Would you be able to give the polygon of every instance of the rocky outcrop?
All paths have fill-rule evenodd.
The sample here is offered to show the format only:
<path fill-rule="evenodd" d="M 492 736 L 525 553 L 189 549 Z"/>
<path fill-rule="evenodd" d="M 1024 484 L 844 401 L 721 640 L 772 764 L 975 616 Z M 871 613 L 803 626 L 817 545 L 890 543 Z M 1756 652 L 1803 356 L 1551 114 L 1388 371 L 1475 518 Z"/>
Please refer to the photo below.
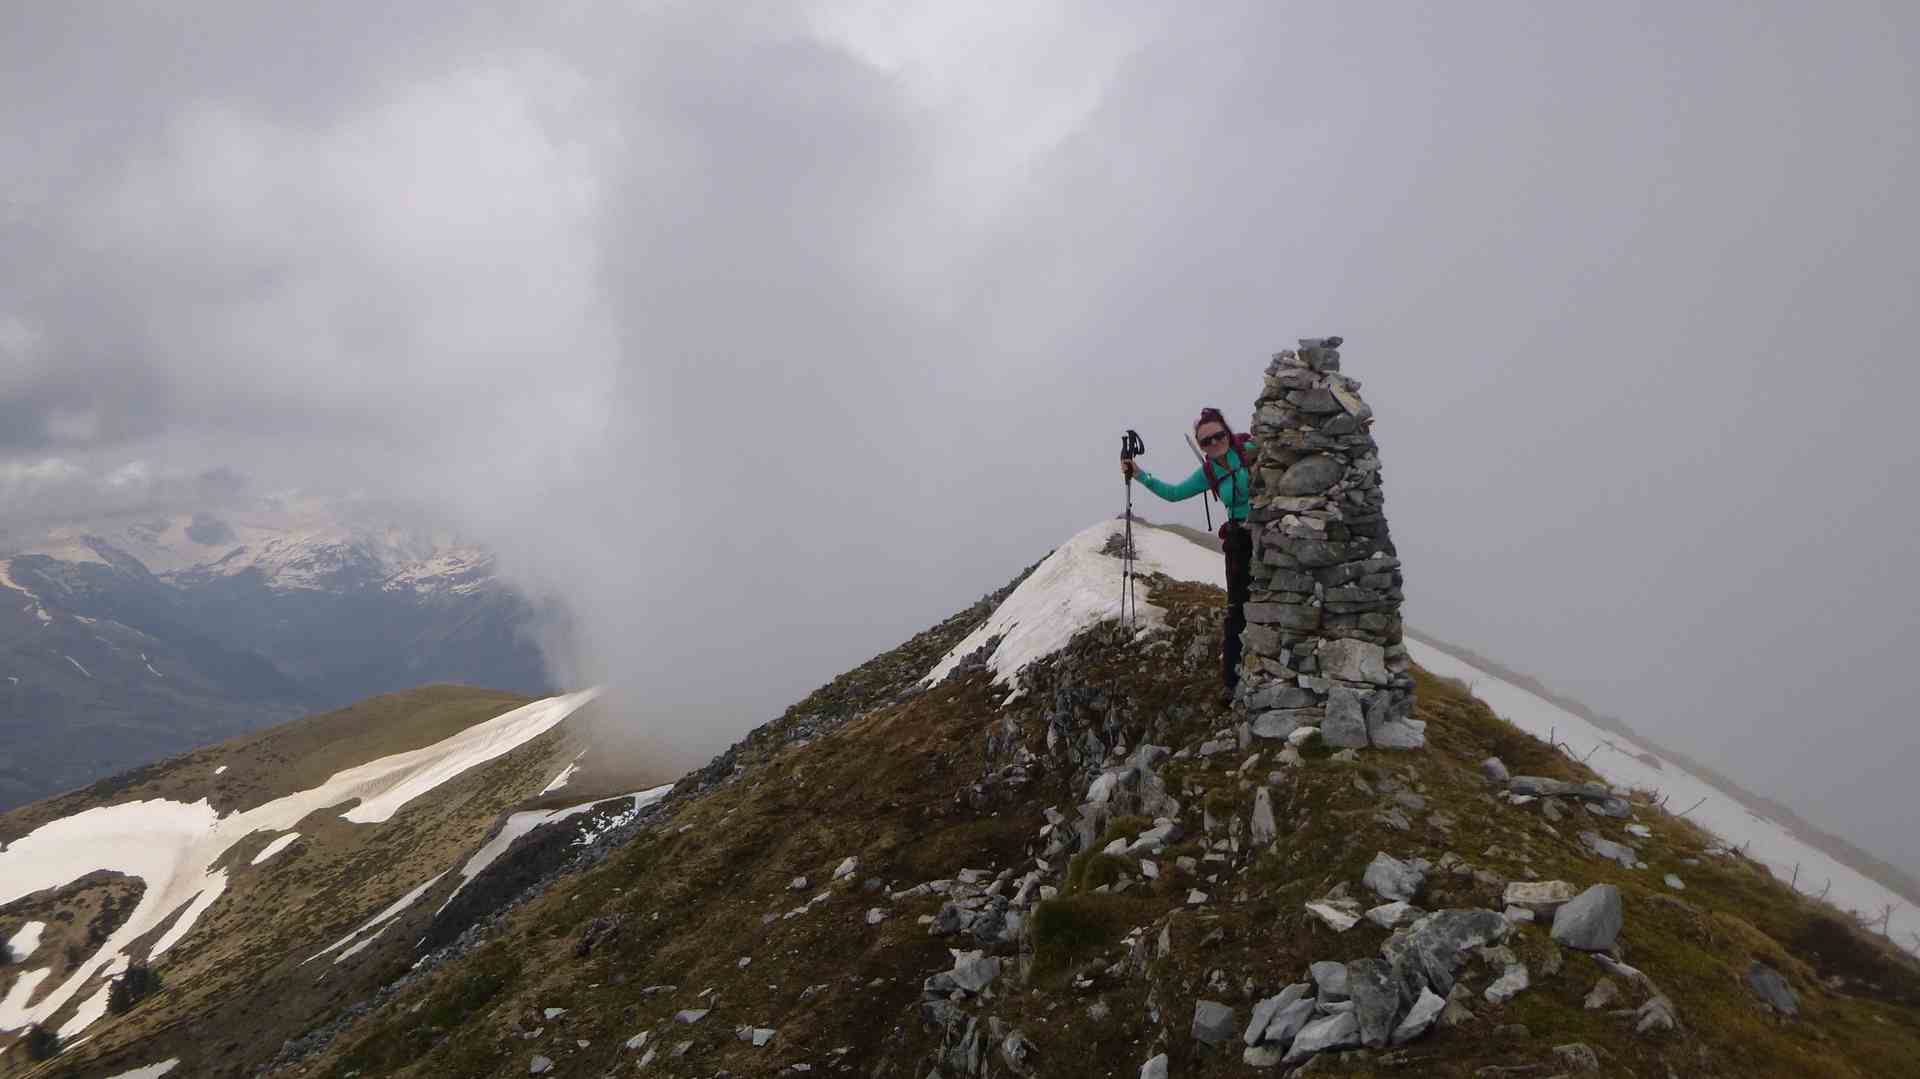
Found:
<path fill-rule="evenodd" d="M 1262 737 L 1282 737 L 1296 727 L 1317 724 L 1325 741 L 1337 748 L 1418 748 L 1424 745 L 1424 726 L 1412 718 L 1413 684 L 1401 625 L 1402 575 L 1385 519 L 1379 453 L 1371 434 L 1372 410 L 1360 397 L 1358 382 L 1340 374 L 1339 338 L 1301 339 L 1299 349 L 1274 355 L 1255 409 L 1252 432 L 1258 446 L 1250 516 L 1254 553 L 1239 701 Z"/>

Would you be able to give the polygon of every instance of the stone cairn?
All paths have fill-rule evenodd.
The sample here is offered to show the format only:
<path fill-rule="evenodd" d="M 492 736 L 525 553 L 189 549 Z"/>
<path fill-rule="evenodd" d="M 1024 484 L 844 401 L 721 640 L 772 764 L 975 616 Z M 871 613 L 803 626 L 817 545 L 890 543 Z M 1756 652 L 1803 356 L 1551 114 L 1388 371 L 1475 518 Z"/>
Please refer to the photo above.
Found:
<path fill-rule="evenodd" d="M 1300 727 L 1318 725 L 1325 741 L 1336 747 L 1418 748 L 1424 745 L 1424 724 L 1411 718 L 1414 684 L 1401 634 L 1402 574 L 1385 518 L 1379 454 L 1371 433 L 1372 411 L 1359 394 L 1360 383 L 1340 374 L 1340 338 L 1300 339 L 1299 349 L 1274 355 L 1254 412 L 1252 435 L 1258 445 L 1249 523 L 1253 531 L 1253 558 L 1238 703 L 1250 718 L 1254 735 L 1283 739 Z"/>

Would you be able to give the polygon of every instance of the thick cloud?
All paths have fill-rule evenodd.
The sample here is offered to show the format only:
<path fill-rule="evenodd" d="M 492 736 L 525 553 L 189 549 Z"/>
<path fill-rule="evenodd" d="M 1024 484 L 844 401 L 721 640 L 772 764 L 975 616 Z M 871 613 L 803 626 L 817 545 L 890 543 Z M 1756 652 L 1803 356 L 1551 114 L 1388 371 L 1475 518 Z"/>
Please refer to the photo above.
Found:
<path fill-rule="evenodd" d="M 705 751 L 850 664 L 982 593 L 1120 500 L 1112 441 L 1126 425 L 1148 434 L 1151 468 L 1182 471 L 1181 429 L 1202 403 L 1246 414 L 1266 355 L 1298 334 L 1340 332 L 1376 406 L 1414 623 L 1531 671 L 1918 869 L 1901 779 L 1920 767 L 1911 687 L 1893 669 L 1920 641 L 1912 616 L 1914 331 L 1914 17 L 1903 8 L 1813 12 L 1793 5 L 1543 11 L 1529 4 L 1391 16 L 1355 7 L 1095 5 L 620 5 L 576 3 L 522 8 L 413 4 L 314 7 L 17 5 L 0 36 L 0 374 L 0 514 L 56 514 L 225 466 L 272 485 L 340 488 L 430 502 L 572 612 L 552 652 L 566 679 L 616 679 L 632 723 Z"/>

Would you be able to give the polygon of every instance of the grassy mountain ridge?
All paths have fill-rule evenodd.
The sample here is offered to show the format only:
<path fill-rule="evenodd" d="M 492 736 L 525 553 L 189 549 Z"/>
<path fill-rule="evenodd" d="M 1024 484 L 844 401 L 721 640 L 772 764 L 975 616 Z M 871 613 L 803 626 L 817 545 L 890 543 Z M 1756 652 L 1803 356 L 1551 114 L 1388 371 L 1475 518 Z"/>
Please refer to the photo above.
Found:
<path fill-rule="evenodd" d="M 415 966 L 421 945 L 458 951 L 458 938 L 574 859 L 584 836 L 622 818 L 623 800 L 603 795 L 659 781 L 643 762 L 607 760 L 592 736 L 598 723 L 569 723 L 433 789 L 383 825 L 355 825 L 337 819 L 337 806 L 311 814 L 296 826 L 302 836 L 261 868 L 251 864 L 273 839 L 261 832 L 232 847 L 218 864 L 235 876 L 229 891 L 160 965 L 167 987 L 123 1018 L 101 1021 L 54 1060 L 32 1067 L 15 1033 L 0 1036 L 0 1075 L 104 1076 L 170 1058 L 182 1059 L 180 1075 L 252 1075 L 293 1039 L 337 1020 Z M 149 799 L 208 802 L 222 814 L 241 812 L 314 785 L 364 761 L 425 747 L 527 702 L 519 695 L 441 684 L 393 693 L 195 750 L 0 815 L 0 840 L 14 840 L 40 826 L 97 806 Z M 1003 592 L 990 595 L 896 650 L 821 687 L 774 722 L 796 732 L 821 732 L 847 720 L 871 698 L 908 692 L 922 671 L 990 613 Z M 0 907 L 0 941 L 32 919 L 50 923 L 49 948 L 64 948 L 67 926 L 102 939 L 111 929 L 96 913 L 108 896 L 122 906 L 142 888 L 139 879 L 104 873 Z M 514 814 L 550 811 L 587 800 L 595 809 L 529 831 L 450 902 L 462 864 Z M 437 874 L 443 876 L 367 947 L 342 963 L 311 957 L 406 891 Z M 42 949 L 30 964 L 63 979 L 71 965 Z M 558 772 L 578 762 L 587 770 L 564 789 L 541 793 Z M 749 738 L 729 752 L 728 760 L 754 760 L 759 751 Z M 0 966 L 1 997 L 26 966 Z"/>
<path fill-rule="evenodd" d="M 384 824 L 356 824 L 340 818 L 341 805 L 318 808 L 293 825 L 300 837 L 258 866 L 253 861 L 276 836 L 256 831 L 233 846 L 213 865 L 228 875 L 226 890 L 158 964 L 166 987 L 125 1017 L 101 1019 L 51 1065 L 57 1074 L 104 1075 L 186 1050 L 198 1059 L 190 1075 L 246 1074 L 295 1034 L 389 980 L 411 963 L 413 937 L 387 932 L 346 963 L 308 959 L 410 889 L 460 864 L 494 830 L 506 812 L 537 793 L 583 747 L 564 724 L 497 758 L 472 767 L 413 799 Z M 432 686 L 381 697 L 198 750 L 0 816 L 0 833 L 13 840 L 42 824 L 92 807 L 152 799 L 189 803 L 204 798 L 223 814 L 239 812 L 317 784 L 333 773 L 379 758 L 425 747 L 528 702 L 516 695 L 459 686 Z M 29 969 L 50 968 L 41 991 L 57 984 L 113 930 L 99 912 L 113 899 L 121 916 L 143 887 L 136 878 L 105 872 L 0 906 L 0 940 L 32 920 L 49 924 L 48 939 L 31 960 L 0 968 L 0 997 Z M 0 1035 L 0 1075 L 25 1074 L 22 1053 L 4 1050 L 14 1035 Z M 130 948 L 136 959 L 143 956 L 170 919 Z M 434 904 L 454 883 L 446 878 L 419 905 Z M 90 946 L 63 955 L 67 943 L 85 939 Z M 72 1013 L 63 1008 L 53 1026 Z"/>
<path fill-rule="evenodd" d="M 346 1027 L 324 1051 L 281 1068 L 280 1075 L 348 1076 L 669 1075 L 1132 1075 L 1159 1052 L 1179 1075 L 1243 1074 L 1239 1041 L 1217 1049 L 1195 1039 L 1192 1020 L 1202 999 L 1228 1005 L 1243 1026 L 1255 1001 L 1306 977 L 1309 962 L 1374 956 L 1389 934 L 1367 924 L 1335 934 L 1303 905 L 1340 889 L 1361 893 L 1362 872 L 1380 851 L 1436 864 L 1417 898 L 1425 909 L 1498 907 L 1507 881 L 1545 879 L 1617 886 L 1626 912 L 1618 953 L 1647 979 L 1621 984 L 1585 954 L 1556 946 L 1540 926 L 1519 926 L 1505 947 L 1534 973 L 1531 987 L 1502 1005 L 1484 998 L 1501 961 L 1473 958 L 1460 975 L 1472 995 L 1457 1023 L 1393 1051 L 1361 1051 L 1320 1057 L 1315 1067 L 1345 1074 L 1547 1074 L 1566 1063 L 1555 1047 L 1584 1045 L 1607 1075 L 1892 1075 L 1920 1056 L 1920 976 L 1905 958 L 1873 942 L 1690 825 L 1636 799 L 1632 812 L 1649 839 L 1598 816 L 1556 820 L 1539 803 L 1511 804 L 1481 776 L 1480 760 L 1499 755 L 1516 772 L 1585 783 L 1589 770 L 1494 716 L 1462 686 L 1420 673 L 1418 717 L 1429 725 L 1427 751 L 1339 756 L 1309 741 L 1288 764 L 1280 743 L 1237 744 L 1233 718 L 1210 705 L 1220 591 L 1157 578 L 1148 599 L 1168 610 L 1167 629 L 1137 639 L 1106 623 L 1026 671 L 1013 701 L 976 663 L 924 693 L 903 682 L 938 659 L 937 640 L 914 641 L 820 690 L 680 784 L 659 813 L 605 861 L 513 910 L 480 945 Z M 1156 771 L 1186 835 L 1151 857 L 1099 853 L 1152 825 L 1150 817 L 1111 815 L 1077 855 L 1049 855 L 1050 809 L 1072 815 L 1095 775 L 1149 742 L 1181 751 Z M 1011 908 L 1022 926 L 939 934 L 955 905 L 1013 895 L 1031 872 L 1046 890 Z M 1755 961 L 1780 970 L 1800 997 L 1800 1019 L 1777 1018 L 1743 982 Z M 1000 966 L 977 992 L 933 979 L 956 966 L 952 949 L 977 950 Z M 1639 845 L 1646 870 L 1596 858 L 1575 836 L 1589 829 Z M 1264 786 L 1279 822 L 1273 841 L 1254 845 L 1247 827 Z M 1673 1004 L 1676 1030 L 1635 1031 L 1655 995 Z M 1589 1009 L 1584 1003 L 1602 979 L 1616 982 L 1618 1005 Z"/>

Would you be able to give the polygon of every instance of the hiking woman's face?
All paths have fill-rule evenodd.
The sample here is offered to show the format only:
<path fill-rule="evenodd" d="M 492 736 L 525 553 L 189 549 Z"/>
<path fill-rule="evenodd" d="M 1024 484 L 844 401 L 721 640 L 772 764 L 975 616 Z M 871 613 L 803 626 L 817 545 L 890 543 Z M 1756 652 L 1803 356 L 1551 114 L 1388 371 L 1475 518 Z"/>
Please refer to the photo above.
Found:
<path fill-rule="evenodd" d="M 1218 460 L 1224 457 L 1231 440 L 1223 424 L 1208 422 L 1196 430 L 1196 438 L 1200 443 L 1202 449 L 1211 459 Z"/>

